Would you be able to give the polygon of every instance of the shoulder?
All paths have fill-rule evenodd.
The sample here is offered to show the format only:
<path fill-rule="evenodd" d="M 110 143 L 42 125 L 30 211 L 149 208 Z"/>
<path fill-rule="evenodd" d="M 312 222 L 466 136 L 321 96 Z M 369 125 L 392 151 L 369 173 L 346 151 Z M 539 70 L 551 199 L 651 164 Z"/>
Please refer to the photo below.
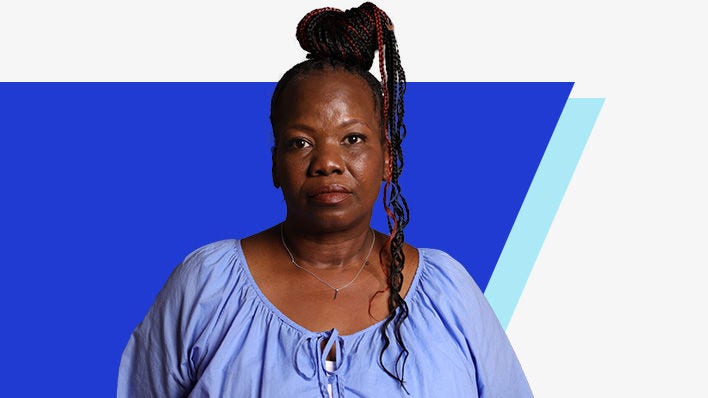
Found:
<path fill-rule="evenodd" d="M 419 248 L 418 250 L 423 260 L 429 265 L 441 272 L 452 273 L 456 273 L 461 272 L 466 273 L 464 266 L 449 254 L 446 252 L 441 250 L 429 248 Z"/>
<path fill-rule="evenodd" d="M 426 248 L 419 249 L 421 272 L 420 276 L 425 285 L 429 288 L 451 292 L 462 292 L 477 297 L 482 296 L 481 290 L 463 265 L 449 254 L 441 250 Z"/>
<path fill-rule="evenodd" d="M 174 270 L 160 291 L 140 328 L 168 330 L 179 335 L 180 346 L 189 346 L 197 340 L 204 330 L 211 329 L 216 318 L 226 305 L 232 291 L 244 288 L 247 283 L 239 270 L 240 248 L 238 240 L 223 240 L 205 245 L 189 253 Z"/>
<path fill-rule="evenodd" d="M 443 251 L 431 249 L 421 249 L 420 300 L 427 312 L 423 314 L 429 319 L 439 318 L 448 332 L 456 338 L 459 346 L 467 350 L 475 365 L 478 388 L 484 393 L 480 396 L 495 396 L 532 397 L 531 392 L 517 358 L 501 325 L 483 293 L 463 265 Z"/>
<path fill-rule="evenodd" d="M 220 272 L 232 265 L 239 252 L 239 241 L 232 239 L 228 239 L 210 243 L 200 247 L 189 253 L 177 267 L 173 273 L 180 277 L 192 277 L 197 276 L 206 277 L 215 272 Z"/>
<path fill-rule="evenodd" d="M 189 253 L 173 271 L 143 320 L 134 331 L 123 353 L 119 371 L 118 396 L 183 396 L 191 387 L 199 365 L 209 350 L 203 348 L 208 346 L 209 339 L 215 329 L 218 317 L 225 305 L 229 290 L 240 286 L 237 269 L 239 246 L 237 240 L 224 240 L 205 245 Z"/>
<path fill-rule="evenodd" d="M 454 258 L 444 251 L 433 249 L 419 249 L 421 259 L 418 286 L 418 299 L 423 301 L 428 306 L 435 309 L 436 316 L 449 321 L 453 319 L 476 328 L 486 325 L 498 325 L 498 321 L 483 293 L 464 266 Z"/>
<path fill-rule="evenodd" d="M 198 272 L 207 268 L 218 266 L 232 259 L 236 253 L 238 248 L 238 241 L 233 239 L 227 239 L 210 243 L 200 247 L 189 253 L 178 267 L 178 270 L 185 272 Z"/>
<path fill-rule="evenodd" d="M 161 291 L 156 303 L 165 300 L 172 300 L 177 296 L 194 299 L 198 296 L 203 296 L 215 290 L 222 289 L 232 278 L 239 258 L 240 248 L 238 240 L 230 239 L 210 243 L 200 247 L 188 254 L 173 271 Z"/>

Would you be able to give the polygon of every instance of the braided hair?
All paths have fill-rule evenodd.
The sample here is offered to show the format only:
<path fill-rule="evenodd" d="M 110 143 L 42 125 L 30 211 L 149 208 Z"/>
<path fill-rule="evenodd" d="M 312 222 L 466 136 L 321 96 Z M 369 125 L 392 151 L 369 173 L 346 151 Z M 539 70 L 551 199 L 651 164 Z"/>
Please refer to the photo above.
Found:
<path fill-rule="evenodd" d="M 382 349 L 379 356 L 379 363 L 388 375 L 398 381 L 404 389 L 404 370 L 409 353 L 403 340 L 400 327 L 408 315 L 408 307 L 400 293 L 402 287 L 405 256 L 403 252 L 404 238 L 404 229 L 409 220 L 409 210 L 398 181 L 403 167 L 402 140 L 407 133 L 403 122 L 404 110 L 403 99 L 406 87 L 405 75 L 401 65 L 392 23 L 387 14 L 369 1 L 360 6 L 344 11 L 334 8 L 320 8 L 307 13 L 298 24 L 296 36 L 302 48 L 308 52 L 307 60 L 296 65 L 286 72 L 277 84 L 272 97 L 270 118 L 275 134 L 275 119 L 274 115 L 285 87 L 295 78 L 313 72 L 327 69 L 344 70 L 362 78 L 371 88 L 375 106 L 381 117 L 383 132 L 389 157 L 388 171 L 383 193 L 383 201 L 389 232 L 389 236 L 379 255 L 390 293 L 388 301 L 389 314 L 381 327 Z M 391 344 L 392 338 L 401 350 L 391 367 L 384 364 L 384 354 Z M 380 82 L 368 71 L 372 66 L 376 50 L 379 54 Z M 388 329 L 393 324 L 393 336 L 389 336 Z"/>

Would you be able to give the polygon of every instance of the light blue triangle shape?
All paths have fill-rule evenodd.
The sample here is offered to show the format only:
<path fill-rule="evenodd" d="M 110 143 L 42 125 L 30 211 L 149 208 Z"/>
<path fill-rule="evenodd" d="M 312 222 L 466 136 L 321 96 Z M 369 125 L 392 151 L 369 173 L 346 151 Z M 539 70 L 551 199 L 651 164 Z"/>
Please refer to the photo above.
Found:
<path fill-rule="evenodd" d="M 534 177 L 485 291 L 485 295 L 495 312 L 503 327 L 507 327 L 565 192 L 595 122 L 604 102 L 603 98 L 570 98 L 566 103 Z"/>

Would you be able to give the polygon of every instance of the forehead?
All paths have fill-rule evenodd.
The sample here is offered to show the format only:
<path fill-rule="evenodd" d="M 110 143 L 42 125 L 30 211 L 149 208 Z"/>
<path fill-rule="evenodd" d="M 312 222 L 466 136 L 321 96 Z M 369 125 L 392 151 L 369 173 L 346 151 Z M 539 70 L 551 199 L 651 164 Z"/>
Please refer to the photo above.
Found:
<path fill-rule="evenodd" d="M 277 107 L 274 111 L 277 119 L 283 122 L 293 118 L 308 117 L 312 118 L 332 116 L 333 113 L 354 113 L 356 117 L 374 120 L 378 123 L 379 117 L 373 92 L 369 85 L 363 78 L 348 71 L 330 69 L 321 71 L 310 71 L 291 80 L 284 89 L 280 96 Z"/>

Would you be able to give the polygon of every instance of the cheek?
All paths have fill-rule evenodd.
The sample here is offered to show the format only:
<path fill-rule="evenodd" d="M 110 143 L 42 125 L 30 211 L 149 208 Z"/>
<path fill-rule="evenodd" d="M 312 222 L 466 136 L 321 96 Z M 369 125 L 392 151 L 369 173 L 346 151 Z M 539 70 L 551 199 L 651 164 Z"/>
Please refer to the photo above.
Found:
<path fill-rule="evenodd" d="M 281 156 L 276 158 L 276 163 L 274 168 L 276 176 L 278 179 L 284 192 L 289 192 L 293 191 L 293 187 L 297 186 L 301 183 L 298 180 L 298 176 L 302 174 L 298 163 L 287 157 Z"/>
<path fill-rule="evenodd" d="M 376 184 L 377 188 L 383 177 L 384 163 L 383 154 L 371 153 L 372 154 L 363 155 L 356 158 L 351 161 L 350 170 L 361 183 L 372 184 L 370 185 Z"/>

